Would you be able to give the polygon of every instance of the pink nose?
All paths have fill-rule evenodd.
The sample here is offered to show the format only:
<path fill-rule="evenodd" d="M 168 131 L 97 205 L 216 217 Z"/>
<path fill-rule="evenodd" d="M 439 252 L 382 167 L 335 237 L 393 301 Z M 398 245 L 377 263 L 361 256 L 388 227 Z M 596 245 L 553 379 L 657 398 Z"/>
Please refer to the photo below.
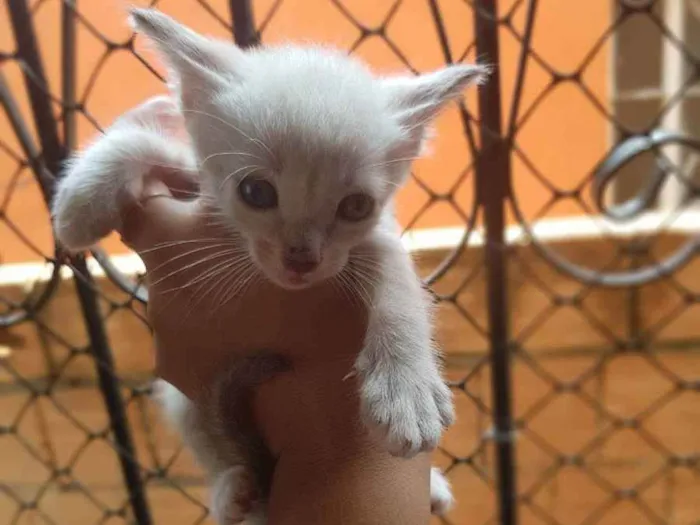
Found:
<path fill-rule="evenodd" d="M 319 264 L 320 258 L 309 250 L 305 248 L 290 247 L 286 249 L 283 258 L 283 265 L 285 269 L 300 274 L 306 274 L 312 272 Z"/>

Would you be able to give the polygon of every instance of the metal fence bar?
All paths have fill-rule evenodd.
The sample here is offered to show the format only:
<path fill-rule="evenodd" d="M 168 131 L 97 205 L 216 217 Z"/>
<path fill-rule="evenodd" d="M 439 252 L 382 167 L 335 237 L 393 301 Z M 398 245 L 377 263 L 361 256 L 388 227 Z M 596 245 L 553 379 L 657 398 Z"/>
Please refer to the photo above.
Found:
<path fill-rule="evenodd" d="M 22 70 L 25 88 L 29 97 L 36 133 L 39 138 L 44 161 L 51 174 L 55 176 L 59 169 L 60 162 L 65 155 L 59 138 L 57 126 L 52 111 L 50 94 L 45 72 L 36 41 L 36 34 L 27 0 L 9 0 L 8 4 L 11 23 L 18 54 L 22 61 Z M 50 198 L 52 189 L 42 186 L 45 198 Z"/>
<path fill-rule="evenodd" d="M 63 46 L 61 55 L 62 63 L 62 92 L 63 114 L 63 141 L 66 152 L 72 151 L 76 146 L 76 84 L 77 68 L 75 63 L 76 59 L 76 27 L 77 23 L 75 11 L 79 0 L 65 0 L 62 6 L 61 20 L 62 24 L 62 40 Z"/>
<path fill-rule="evenodd" d="M 109 417 L 111 430 L 114 436 L 115 445 L 135 522 L 139 525 L 152 525 L 152 521 L 139 465 L 124 404 L 115 371 L 114 361 L 107 337 L 96 294 L 94 290 L 95 284 L 82 255 L 72 259 L 72 265 L 75 276 L 74 281 L 90 342 L 90 348 L 93 356 L 100 389 Z"/>
<path fill-rule="evenodd" d="M 484 253 L 487 277 L 485 299 L 488 304 L 488 319 L 494 424 L 493 437 L 496 453 L 496 470 L 498 510 L 501 525 L 517 525 L 517 512 L 513 443 L 514 433 L 511 404 L 511 390 L 509 322 L 507 291 L 508 282 L 507 267 L 507 248 L 504 237 L 505 229 L 505 204 L 510 191 L 511 169 L 507 138 L 502 135 L 502 118 L 500 76 L 499 69 L 495 68 L 487 84 L 479 86 L 478 101 L 481 146 L 476 165 L 477 198 L 482 210 L 485 225 L 486 241 Z M 499 55 L 497 1 L 482 1 L 479 8 L 474 9 L 477 55 L 486 57 L 491 62 L 498 62 Z"/>
<path fill-rule="evenodd" d="M 229 6 L 231 14 L 234 40 L 239 47 L 246 48 L 260 44 L 260 38 L 256 28 L 252 4 L 250 0 L 229 0 Z"/>

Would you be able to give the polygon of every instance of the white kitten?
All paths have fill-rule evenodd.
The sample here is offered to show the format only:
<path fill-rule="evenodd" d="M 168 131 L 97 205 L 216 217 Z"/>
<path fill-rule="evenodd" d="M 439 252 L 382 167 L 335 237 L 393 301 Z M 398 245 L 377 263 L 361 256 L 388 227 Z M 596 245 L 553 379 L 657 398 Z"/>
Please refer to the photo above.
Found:
<path fill-rule="evenodd" d="M 168 65 L 179 109 L 163 98 L 152 101 L 115 125 L 70 165 L 67 175 L 60 183 L 53 208 L 58 239 L 70 249 L 87 248 L 119 225 L 119 210 L 133 198 L 150 166 L 164 165 L 199 174 L 202 192 L 218 206 L 242 240 L 261 274 L 284 288 L 305 288 L 326 279 L 357 280 L 362 284 L 357 289 L 371 306 L 365 344 L 356 361 L 363 420 L 392 454 L 408 457 L 436 448 L 443 429 L 453 421 L 451 393 L 442 379 L 432 338 L 431 303 L 401 242 L 391 207 L 392 196 L 408 176 L 411 161 L 419 155 L 428 124 L 448 102 L 460 96 L 464 88 L 483 79 L 488 71 L 484 66 L 454 65 L 423 76 L 378 77 L 347 55 L 323 48 L 284 46 L 242 51 L 230 43 L 204 38 L 154 10 L 132 10 L 133 25 L 152 40 Z M 211 407 L 194 406 L 170 384 L 160 386 L 164 406 L 211 477 L 216 493 L 212 508 L 220 523 L 249 518 L 264 521 L 264 506 L 224 505 L 251 489 L 241 474 L 261 453 L 256 444 L 245 451 L 230 435 L 249 434 L 248 430 L 223 428 L 216 384 L 212 389 Z M 446 480 L 434 469 L 431 482 L 435 510 L 446 510 L 452 499 Z M 182 116 L 191 144 L 187 148 L 172 142 L 168 122 Z M 277 368 L 263 366 L 239 388 L 253 387 Z M 264 499 L 259 475 L 252 490 Z"/>

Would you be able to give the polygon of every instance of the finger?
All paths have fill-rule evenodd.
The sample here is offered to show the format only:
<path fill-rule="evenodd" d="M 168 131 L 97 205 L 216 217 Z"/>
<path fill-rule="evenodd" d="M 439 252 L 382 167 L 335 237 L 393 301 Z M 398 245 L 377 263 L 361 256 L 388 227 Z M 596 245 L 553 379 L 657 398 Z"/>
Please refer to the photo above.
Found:
<path fill-rule="evenodd" d="M 198 211 L 200 204 L 198 200 L 183 200 L 174 198 L 168 186 L 160 180 L 147 181 L 142 193 L 143 197 L 125 212 L 121 233 L 123 241 L 141 256 L 147 268 L 160 260 L 163 256 L 158 246 L 186 240 L 195 236 L 199 217 Z"/>

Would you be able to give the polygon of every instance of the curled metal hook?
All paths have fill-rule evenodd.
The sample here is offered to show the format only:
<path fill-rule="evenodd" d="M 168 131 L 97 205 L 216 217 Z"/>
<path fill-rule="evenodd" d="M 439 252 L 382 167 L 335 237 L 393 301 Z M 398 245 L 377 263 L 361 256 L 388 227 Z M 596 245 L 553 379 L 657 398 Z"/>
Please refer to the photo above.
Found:
<path fill-rule="evenodd" d="M 117 268 L 101 248 L 95 248 L 90 252 L 95 260 L 103 270 L 108 279 L 124 292 L 133 297 L 143 304 L 147 304 L 148 300 L 148 290 L 144 285 L 136 282 L 132 279 L 126 276 L 121 272 Z"/>
<path fill-rule="evenodd" d="M 646 183 L 635 196 L 621 203 L 608 206 L 604 201 L 604 196 L 607 189 L 619 174 L 620 170 L 642 154 L 658 151 L 662 146 L 675 145 L 688 147 L 700 153 L 700 141 L 680 134 L 659 129 L 655 129 L 648 134 L 633 136 L 618 144 L 602 162 L 594 169 L 594 178 L 592 187 L 593 199 L 599 210 L 609 219 L 618 222 L 633 220 L 652 205 L 665 181 L 671 173 L 668 166 L 657 165 L 654 172 Z"/>
<path fill-rule="evenodd" d="M 648 182 L 636 196 L 620 204 L 608 206 L 604 202 L 604 194 L 607 187 L 619 174 L 619 170 L 639 156 L 667 145 L 678 145 L 688 147 L 700 153 L 700 140 L 658 129 L 644 136 L 639 135 L 631 137 L 616 146 L 604 160 L 594 170 L 593 199 L 603 215 L 612 220 L 620 222 L 634 219 L 652 204 L 670 172 L 667 166 L 659 166 Z M 672 274 L 689 262 L 700 250 L 700 236 L 694 236 L 664 260 L 652 265 L 648 265 L 630 270 L 605 272 L 583 267 L 569 260 L 547 245 L 538 241 L 532 227 L 520 209 L 516 199 L 512 197 L 510 201 L 512 211 L 534 248 L 544 260 L 548 262 L 561 272 L 579 281 L 593 286 L 616 287 L 628 287 L 644 285 Z"/>
<path fill-rule="evenodd" d="M 60 275 L 61 265 L 56 261 L 50 261 L 52 268 L 51 274 L 43 287 L 36 297 L 33 297 L 34 293 L 30 292 L 24 300 L 20 304 L 10 306 L 5 313 L 0 314 L 0 328 L 8 328 L 28 320 L 45 305 L 52 296 L 56 289 L 60 280 Z"/>

